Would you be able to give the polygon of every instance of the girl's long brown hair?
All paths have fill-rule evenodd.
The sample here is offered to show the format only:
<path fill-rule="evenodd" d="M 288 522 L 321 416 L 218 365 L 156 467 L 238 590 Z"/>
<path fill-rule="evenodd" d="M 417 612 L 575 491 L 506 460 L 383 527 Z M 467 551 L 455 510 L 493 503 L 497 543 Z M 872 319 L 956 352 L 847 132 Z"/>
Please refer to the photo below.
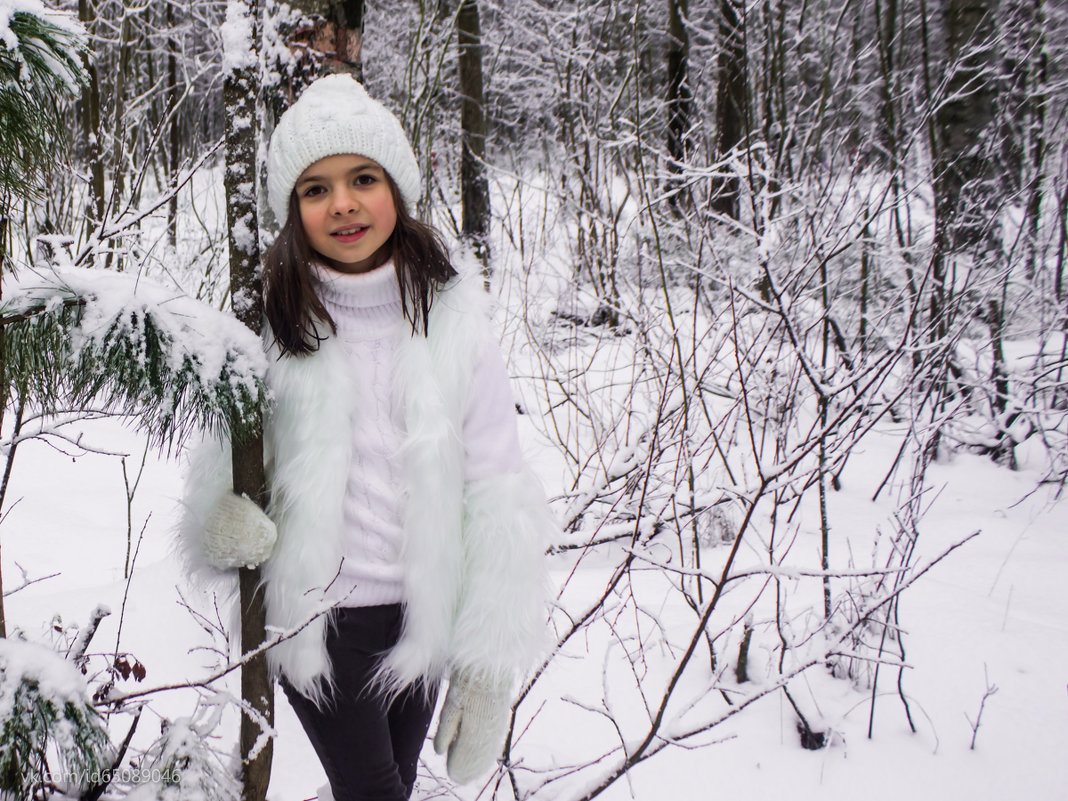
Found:
<path fill-rule="evenodd" d="M 275 339 L 283 354 L 306 355 L 315 351 L 326 334 L 319 329 L 328 325 L 331 333 L 336 333 L 336 325 L 314 291 L 315 281 L 310 264 L 321 258 L 309 243 L 300 221 L 299 202 L 294 191 L 290 196 L 287 219 L 266 256 L 264 280 L 264 297 L 265 313 Z M 387 172 L 386 177 L 397 212 L 397 221 L 393 233 L 383 246 L 389 249 L 396 268 L 405 318 L 411 322 L 413 336 L 421 330 L 424 337 L 428 332 L 428 317 L 435 291 L 457 273 L 449 261 L 443 242 L 435 230 L 410 215 L 396 185 Z"/>

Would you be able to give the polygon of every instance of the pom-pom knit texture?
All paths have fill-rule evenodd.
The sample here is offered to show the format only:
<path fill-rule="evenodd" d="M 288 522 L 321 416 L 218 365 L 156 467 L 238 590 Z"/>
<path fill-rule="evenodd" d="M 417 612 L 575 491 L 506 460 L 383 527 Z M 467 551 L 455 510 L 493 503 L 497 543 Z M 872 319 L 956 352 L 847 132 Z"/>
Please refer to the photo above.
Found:
<path fill-rule="evenodd" d="M 421 194 L 419 166 L 399 120 L 379 102 L 371 98 L 361 84 L 348 75 L 334 74 L 319 79 L 310 85 L 280 119 L 270 139 L 267 170 L 268 203 L 280 225 L 286 220 L 290 195 L 301 174 L 316 161 L 333 155 L 354 154 L 370 158 L 383 167 L 396 184 L 409 210 L 413 209 Z"/>

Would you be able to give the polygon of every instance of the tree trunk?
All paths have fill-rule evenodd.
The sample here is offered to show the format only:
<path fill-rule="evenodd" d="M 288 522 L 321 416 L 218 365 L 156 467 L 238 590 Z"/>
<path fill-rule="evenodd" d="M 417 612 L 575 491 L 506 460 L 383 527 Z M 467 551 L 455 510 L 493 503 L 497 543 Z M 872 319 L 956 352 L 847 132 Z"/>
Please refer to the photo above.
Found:
<path fill-rule="evenodd" d="M 167 87 L 166 94 L 167 110 L 171 115 L 169 124 L 168 177 L 172 185 L 176 185 L 180 158 L 180 117 L 177 112 L 178 96 L 177 60 L 179 45 L 175 29 L 174 3 L 169 1 L 166 5 L 166 23 L 168 31 L 167 50 Z M 168 201 L 167 222 L 168 240 L 172 248 L 177 247 L 178 209 L 178 199 L 176 194 Z"/>
<path fill-rule="evenodd" d="M 946 52 L 950 72 L 946 87 L 946 96 L 936 115 L 937 134 L 934 183 L 937 224 L 941 226 L 942 242 L 947 252 L 959 252 L 979 247 L 976 256 L 984 257 L 991 223 L 989 213 L 998 203 L 993 185 L 992 162 L 984 148 L 991 145 L 990 136 L 994 131 L 996 94 L 994 61 L 992 47 L 996 0 L 943 0 L 943 12 L 946 31 Z"/>
<path fill-rule="evenodd" d="M 484 110 L 484 92 L 479 11 L 477 0 L 462 0 L 456 18 L 459 49 L 458 68 L 459 91 L 461 98 L 461 160 L 460 171 L 462 207 L 461 236 L 471 247 L 482 265 L 485 284 L 489 287 L 490 277 L 488 240 L 491 214 L 489 191 L 485 162 L 486 120 Z"/>
<path fill-rule="evenodd" d="M 86 139 L 86 159 L 90 172 L 90 194 L 86 224 L 86 237 L 90 236 L 103 219 L 105 211 L 105 181 L 102 144 L 100 140 L 100 95 L 98 74 L 93 59 L 87 54 L 85 58 L 87 81 L 82 91 L 82 112 L 83 132 Z M 89 0 L 79 0 L 78 7 L 79 19 L 91 37 L 95 19 L 95 9 Z"/>
<path fill-rule="evenodd" d="M 745 32 L 745 7 L 739 0 L 720 0 L 719 39 L 720 46 L 717 63 L 715 158 L 722 159 L 743 141 L 748 129 L 746 109 L 748 102 Z M 737 220 L 740 213 L 740 182 L 736 176 L 713 179 L 711 205 L 714 211 Z"/>
<path fill-rule="evenodd" d="M 289 5 L 309 15 L 321 18 L 316 25 L 311 45 L 314 50 L 326 54 L 323 67 L 326 72 L 346 72 L 362 83 L 363 79 L 362 56 L 362 41 L 364 26 L 365 0 L 291 0 Z"/>
<path fill-rule="evenodd" d="M 119 54 L 119 62 L 114 78 L 111 121 L 110 128 L 113 138 L 110 162 L 112 171 L 112 190 L 113 202 L 120 203 L 124 194 L 126 173 L 123 150 L 126 144 L 126 109 L 127 81 L 130 76 L 132 26 L 130 20 L 132 10 L 128 6 L 129 0 L 122 0 L 121 7 Z M 104 268 L 112 268 L 116 259 L 116 251 L 114 247 L 107 247 Z M 118 260 L 118 270 L 123 270 L 125 260 L 120 256 Z"/>
<path fill-rule="evenodd" d="M 668 113 L 667 138 L 667 149 L 670 158 L 667 167 L 669 174 L 674 177 L 669 181 L 669 189 L 681 189 L 681 184 L 677 178 L 688 156 L 688 144 L 687 139 L 693 116 L 693 98 L 688 77 L 689 38 L 686 23 L 688 12 L 688 0 L 668 0 L 669 36 L 667 59 L 668 83 L 667 105 Z M 669 196 L 673 208 L 678 208 L 680 197 L 674 193 Z"/>
<path fill-rule="evenodd" d="M 942 0 L 948 74 L 944 97 L 929 96 L 929 102 L 936 108 L 931 129 L 935 218 L 934 250 L 931 263 L 930 334 L 933 342 L 941 342 L 948 332 L 950 311 L 953 300 L 953 263 L 956 256 L 968 254 L 974 257 L 972 267 L 978 268 L 995 256 L 992 215 L 997 199 L 992 183 L 992 165 L 988 151 L 996 119 L 994 112 L 995 95 L 992 44 L 994 0 Z M 928 94 L 933 85 L 928 81 Z"/>
<path fill-rule="evenodd" d="M 259 0 L 229 0 L 228 21 L 238 15 L 249 17 L 252 41 L 245 43 L 244 57 L 226 74 L 223 87 L 226 113 L 226 168 L 224 181 L 226 196 L 232 305 L 236 317 L 255 332 L 260 331 L 262 308 L 262 289 L 259 266 L 258 220 L 256 203 L 257 99 L 259 92 L 258 58 L 259 40 L 258 28 Z M 261 737 L 268 737 L 265 728 L 273 725 L 273 688 L 268 674 L 266 658 L 263 654 L 243 666 L 241 673 L 242 700 L 259 719 L 246 710 L 241 719 L 240 744 L 242 759 L 243 801 L 263 801 L 269 783 L 272 754 L 272 741 L 260 742 Z M 262 437 L 258 436 L 232 443 L 233 486 L 235 493 L 244 494 L 262 506 L 266 500 Z M 266 637 L 264 608 L 258 569 L 240 569 L 241 647 L 244 654 L 262 644 Z"/>
<path fill-rule="evenodd" d="M 334 40 L 334 58 L 328 61 L 329 68 L 336 72 L 348 72 L 359 81 L 363 82 L 362 57 L 362 41 L 364 22 L 365 5 L 364 0 L 332 0 L 330 19 L 333 26 Z"/>
<path fill-rule="evenodd" d="M 1043 178 L 1047 151 L 1046 109 L 1049 98 L 1048 59 L 1046 30 L 1047 20 L 1044 0 L 1034 0 L 1029 29 L 1029 41 L 1031 52 L 1028 62 L 1028 79 L 1026 104 L 1028 149 L 1030 154 L 1030 175 L 1025 184 L 1028 188 L 1026 214 L 1024 226 L 1026 275 L 1032 281 L 1037 275 L 1037 256 L 1039 225 L 1041 214 Z"/>
<path fill-rule="evenodd" d="M 121 201 L 125 188 L 125 170 L 123 164 L 123 150 L 125 143 L 127 82 L 130 77 L 130 68 L 132 52 L 132 28 L 130 15 L 137 12 L 128 6 L 129 0 L 121 2 L 122 14 L 120 25 L 119 62 L 114 78 L 113 97 L 113 109 L 111 117 L 111 129 L 113 137 L 111 160 L 115 202 Z"/>

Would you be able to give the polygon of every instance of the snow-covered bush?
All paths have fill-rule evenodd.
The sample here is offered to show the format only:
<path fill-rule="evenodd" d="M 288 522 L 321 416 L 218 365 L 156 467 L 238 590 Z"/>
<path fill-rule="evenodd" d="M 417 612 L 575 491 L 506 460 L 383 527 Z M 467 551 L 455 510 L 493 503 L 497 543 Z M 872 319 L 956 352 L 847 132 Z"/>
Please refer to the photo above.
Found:
<path fill-rule="evenodd" d="M 84 678 L 74 665 L 55 652 L 40 645 L 13 639 L 0 639 L 0 797 L 6 801 L 25 801 L 49 786 L 86 786 L 94 775 L 99 776 L 110 764 L 111 744 L 100 717 L 90 702 Z"/>
<path fill-rule="evenodd" d="M 212 736 L 227 700 L 220 696 L 217 702 L 211 701 L 199 707 L 196 714 L 167 723 L 163 734 L 144 756 L 139 769 L 131 772 L 130 777 L 141 780 L 126 797 L 126 801 L 236 801 L 241 795 L 240 783 L 227 767 L 228 759 L 214 747 Z"/>

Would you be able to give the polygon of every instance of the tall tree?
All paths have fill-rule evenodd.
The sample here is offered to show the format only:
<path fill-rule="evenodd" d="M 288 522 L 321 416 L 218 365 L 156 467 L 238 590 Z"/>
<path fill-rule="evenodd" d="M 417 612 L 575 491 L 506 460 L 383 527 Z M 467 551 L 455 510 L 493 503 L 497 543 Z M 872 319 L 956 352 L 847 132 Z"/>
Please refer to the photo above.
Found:
<path fill-rule="evenodd" d="M 720 0 L 720 6 L 716 88 L 715 158 L 722 159 L 744 141 L 747 130 L 747 112 L 748 98 L 745 32 L 745 5 L 739 0 Z M 740 184 L 737 176 L 726 176 L 713 181 L 711 205 L 716 212 L 737 219 L 740 211 Z"/>
<path fill-rule="evenodd" d="M 488 238 L 491 214 L 488 181 L 485 162 L 486 150 L 486 118 L 484 108 L 484 88 L 482 58 L 482 41 L 477 0 L 462 0 L 455 19 L 459 46 L 458 69 L 459 90 L 461 101 L 461 160 L 460 173 L 462 208 L 461 235 L 471 246 L 482 265 L 484 277 L 487 287 L 490 279 Z"/>
<path fill-rule="evenodd" d="M 106 207 L 104 160 L 101 129 L 101 107 L 99 75 L 94 61 L 87 52 L 85 56 L 84 66 L 88 79 L 83 88 L 82 95 L 82 119 L 83 131 L 86 141 L 86 156 L 90 173 L 90 199 L 86 221 L 86 231 L 87 237 L 94 227 L 102 222 Z M 96 17 L 94 4 L 89 0 L 79 0 L 78 7 L 80 20 L 92 37 L 94 29 Z"/>
<path fill-rule="evenodd" d="M 226 197 L 232 306 L 236 317 L 253 331 L 259 333 L 263 308 L 259 248 L 256 191 L 258 126 L 257 101 L 260 91 L 259 66 L 259 0 L 229 0 L 226 24 L 231 30 L 225 38 L 229 49 L 224 56 L 227 69 L 223 89 L 226 114 L 226 167 L 224 181 Z M 268 729 L 273 725 L 273 690 L 264 653 L 246 662 L 241 671 L 242 701 L 248 706 L 241 718 L 240 749 L 242 760 L 243 801 L 264 801 L 270 777 L 272 746 Z M 233 492 L 245 495 L 263 507 L 266 501 L 262 435 L 232 439 Z M 247 653 L 259 647 L 266 640 L 266 619 L 258 568 L 241 568 L 239 572 L 242 652 Z"/>
<path fill-rule="evenodd" d="M 668 82 L 667 105 L 668 112 L 667 147 L 669 156 L 668 169 L 671 174 L 678 175 L 688 155 L 687 139 L 694 113 L 693 95 L 689 83 L 689 62 L 688 0 L 668 0 L 669 37 L 667 59 Z M 678 196 L 673 194 L 671 198 L 672 206 L 677 205 Z"/>
<path fill-rule="evenodd" d="M 181 119 L 177 108 L 179 96 L 178 69 L 179 44 L 176 32 L 176 22 L 173 2 L 169 0 L 166 4 L 167 50 L 166 73 L 166 91 L 167 107 L 171 115 L 168 127 L 168 174 L 172 182 L 177 180 L 180 161 L 181 135 Z M 168 239 L 172 247 L 177 246 L 178 215 L 178 199 L 176 193 L 167 205 L 167 223 Z"/>
<path fill-rule="evenodd" d="M 1025 261 L 1026 273 L 1029 279 L 1033 279 L 1037 272 L 1037 243 L 1042 206 L 1042 188 L 1048 148 L 1046 125 L 1049 96 L 1049 72 L 1047 34 L 1047 17 L 1045 0 L 1032 0 L 1027 39 L 1028 51 L 1025 56 L 1027 63 L 1026 75 L 1025 126 L 1026 149 L 1030 156 L 1025 184 L 1026 190 L 1026 213 L 1024 229 Z"/>
<path fill-rule="evenodd" d="M 328 72 L 346 72 L 353 75 L 358 81 L 363 82 L 362 48 L 365 12 L 365 0 L 292 0 L 290 5 L 311 16 L 318 18 L 311 39 L 311 48 L 326 55 L 322 68 Z"/>
<path fill-rule="evenodd" d="M 992 258 L 992 220 L 989 214 L 999 203 L 994 181 L 995 162 L 990 158 L 995 122 L 997 68 L 994 43 L 996 0 L 942 0 L 948 70 L 944 97 L 935 116 L 934 185 L 939 244 L 945 254 L 970 252 L 979 259 Z"/>

